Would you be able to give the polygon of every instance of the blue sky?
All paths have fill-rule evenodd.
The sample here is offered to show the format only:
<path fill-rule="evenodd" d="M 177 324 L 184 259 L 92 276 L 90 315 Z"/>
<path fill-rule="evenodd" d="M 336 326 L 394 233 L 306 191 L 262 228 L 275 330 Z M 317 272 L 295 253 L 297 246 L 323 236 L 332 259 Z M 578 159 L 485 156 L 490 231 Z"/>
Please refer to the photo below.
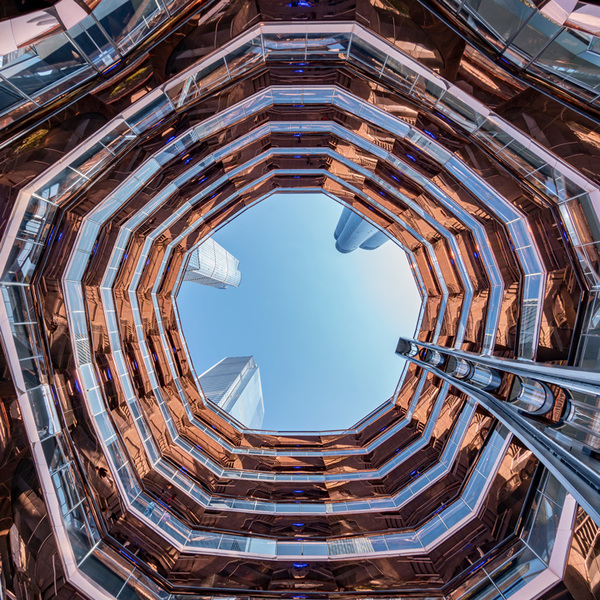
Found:
<path fill-rule="evenodd" d="M 183 329 L 197 374 L 201 374 L 224 357 L 253 355 L 260 370 L 265 407 L 264 429 L 295 430 L 341 429 L 351 426 L 392 395 L 404 364 L 394 352 L 399 335 L 413 337 L 421 301 L 404 252 L 391 241 L 374 251 L 357 250 L 349 254 L 336 252 L 333 233 L 343 207 L 324 194 L 277 194 L 254 206 L 215 233 L 214 239 L 239 260 L 242 279 L 239 288 L 216 289 L 190 282 L 182 284 L 177 301 Z"/>

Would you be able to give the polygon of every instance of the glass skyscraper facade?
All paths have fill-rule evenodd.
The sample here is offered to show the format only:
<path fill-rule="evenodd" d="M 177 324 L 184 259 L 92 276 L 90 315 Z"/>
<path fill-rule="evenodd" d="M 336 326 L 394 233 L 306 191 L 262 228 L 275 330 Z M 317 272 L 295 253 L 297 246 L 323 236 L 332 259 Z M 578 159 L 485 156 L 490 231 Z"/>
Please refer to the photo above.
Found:
<path fill-rule="evenodd" d="M 220 599 L 243 598 L 479 600 L 490 599 L 593 600 L 598 597 L 600 501 L 600 71 L 596 5 L 587 2 L 496 0 L 203 1 L 199 0 L 63 0 L 24 15 L 22 2 L 3 2 L 0 41 L 0 209 L 1 463 L 0 596 L 13 599 Z M 415 336 L 399 340 L 397 351 L 407 366 L 389 400 L 347 431 L 281 432 L 245 428 L 208 402 L 186 348 L 174 301 L 196 244 L 272 193 L 322 191 L 405 249 L 424 302 Z"/>
<path fill-rule="evenodd" d="M 264 407 L 262 389 L 259 369 L 255 362 L 253 357 L 228 357 L 223 359 L 200 376 L 199 382 L 205 395 L 243 425 L 252 429 L 260 429 L 264 418 Z"/>
<path fill-rule="evenodd" d="M 390 239 L 383 232 L 367 222 L 364 218 L 345 207 L 342 212 L 334 233 L 334 238 L 336 241 L 336 249 L 343 253 L 348 253 L 358 248 L 369 250 L 374 250 Z"/>
<path fill-rule="evenodd" d="M 194 248 L 190 254 L 183 281 L 188 281 L 222 289 L 239 286 L 241 279 L 241 274 L 239 270 L 239 261 L 211 238 Z"/>

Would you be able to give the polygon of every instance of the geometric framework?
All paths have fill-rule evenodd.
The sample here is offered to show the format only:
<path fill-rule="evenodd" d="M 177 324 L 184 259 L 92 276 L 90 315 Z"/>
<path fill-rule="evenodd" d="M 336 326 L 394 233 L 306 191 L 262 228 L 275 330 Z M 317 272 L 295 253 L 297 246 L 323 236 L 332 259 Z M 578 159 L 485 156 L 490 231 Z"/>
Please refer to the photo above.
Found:
<path fill-rule="evenodd" d="M 543 101 L 547 114 L 566 115 L 548 125 L 534 104 L 517 115 L 500 102 L 525 94 L 541 103 L 543 97 L 453 34 L 431 13 L 408 1 L 404 12 L 393 4 L 318 8 L 294 21 L 294 12 L 310 6 L 253 4 L 259 25 L 247 27 L 248 5 L 199 10 L 197 22 L 155 44 L 150 79 L 131 76 L 141 62 L 103 73 L 91 93 L 77 82 L 55 105 L 61 113 L 36 131 L 15 112 L 15 139 L 7 141 L 4 157 L 20 148 L 3 182 L 16 185 L 2 239 L 2 340 L 23 421 L 9 421 L 29 441 L 44 499 L 29 482 L 27 490 L 48 513 L 65 581 L 59 585 L 34 545 L 25 559 L 40 586 L 52 594 L 116 597 L 163 597 L 167 594 L 338 597 L 348 596 L 483 597 L 491 591 L 504 597 L 566 593 L 562 570 L 577 551 L 593 559 L 598 484 L 597 339 L 597 154 L 593 108 L 579 115 L 557 102 L 578 102 L 552 81 L 541 82 L 554 93 Z M 243 429 L 205 402 L 181 337 L 173 301 L 187 253 L 199 241 L 262 198 L 279 190 L 323 190 L 383 229 L 409 252 L 425 301 L 418 337 L 398 347 L 411 361 L 393 398 L 349 431 L 277 436 Z M 164 22 L 146 7 L 129 18 L 144 17 L 139 39 L 178 16 L 176 9 Z M 41 161 L 33 161 L 38 137 L 52 152 Z M 45 527 L 26 527 L 24 517 L 16 527 L 16 540 Z M 14 465 L 15 490 L 24 485 L 23 466 Z M 99 108 L 112 118 L 106 124 L 89 112 Z M 439 53 L 440 40 L 449 40 L 450 57 Z M 96 35 L 111 36 L 98 16 Z M 74 96 L 83 108 L 73 111 L 66 104 Z M 487 73 L 477 87 L 472 70 Z M 119 52 L 133 52 L 130 36 Z M 555 365 L 586 365 L 588 372 Z M 565 138 L 552 144 L 553 127 Z M 170 52 L 169 64 L 155 62 Z"/>

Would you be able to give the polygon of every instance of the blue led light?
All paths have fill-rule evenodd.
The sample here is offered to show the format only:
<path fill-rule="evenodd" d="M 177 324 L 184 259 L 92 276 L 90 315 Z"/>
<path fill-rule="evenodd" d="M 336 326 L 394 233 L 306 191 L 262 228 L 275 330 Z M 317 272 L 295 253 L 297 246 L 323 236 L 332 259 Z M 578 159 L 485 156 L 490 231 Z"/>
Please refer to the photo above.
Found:
<path fill-rule="evenodd" d="M 102 74 L 105 74 L 111 71 L 117 67 L 120 64 L 121 60 L 117 60 L 113 65 L 102 72 Z"/>
<path fill-rule="evenodd" d="M 303 490 L 293 490 L 293 493 L 298 494 L 302 494 L 304 493 Z"/>
<path fill-rule="evenodd" d="M 299 568 L 304 568 L 308 566 L 308 563 L 293 563 L 293 567 L 296 568 L 301 569 Z"/>
<path fill-rule="evenodd" d="M 443 509 L 444 509 L 446 505 L 445 504 L 444 502 L 440 507 L 437 507 L 439 508 L 435 510 L 433 514 L 437 514 L 439 512 Z"/>
<path fill-rule="evenodd" d="M 441 119 L 449 123 L 451 123 L 451 120 L 442 113 L 438 112 L 440 111 L 435 111 L 435 114 Z"/>
<path fill-rule="evenodd" d="M 48 247 L 50 244 L 55 231 L 56 226 L 53 226 L 51 230 L 49 237 L 48 235 L 48 240 L 46 246 Z"/>
<path fill-rule="evenodd" d="M 304 523 L 292 523 L 293 526 L 298 527 L 303 527 L 304 525 Z"/>
<path fill-rule="evenodd" d="M 410 154 L 406 154 L 406 157 L 410 159 L 414 162 L 416 162 L 416 158 L 412 155 Z"/>
<path fill-rule="evenodd" d="M 479 568 L 489 561 L 490 557 L 487 558 L 483 560 L 482 560 L 474 565 L 474 567 L 466 574 L 470 574 L 472 573 Z"/>
<path fill-rule="evenodd" d="M 435 135 L 431 132 L 429 130 L 423 129 L 423 132 L 433 139 L 437 139 Z"/>

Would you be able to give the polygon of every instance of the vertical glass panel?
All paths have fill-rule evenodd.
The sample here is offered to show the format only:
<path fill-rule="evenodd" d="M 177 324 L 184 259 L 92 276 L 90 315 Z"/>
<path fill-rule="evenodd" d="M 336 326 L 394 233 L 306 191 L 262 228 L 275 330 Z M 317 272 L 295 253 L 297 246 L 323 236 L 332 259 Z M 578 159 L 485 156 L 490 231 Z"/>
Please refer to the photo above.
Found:
<path fill-rule="evenodd" d="M 26 98 L 20 94 L 10 86 L 6 83 L 0 81 L 0 112 L 3 112 L 14 106 L 18 105 L 26 100 Z"/>
<path fill-rule="evenodd" d="M 434 81 L 420 76 L 413 87 L 413 94 L 420 100 L 430 105 L 435 104 L 441 97 L 445 90 L 446 89 Z"/>
<path fill-rule="evenodd" d="M 34 98 L 40 91 L 75 73 L 88 64 L 64 33 L 58 33 L 29 47 L 12 63 L 3 69 L 3 74 L 10 83 L 27 95 Z"/>
<path fill-rule="evenodd" d="M 353 35 L 349 56 L 351 61 L 355 61 L 367 67 L 372 71 L 379 73 L 382 69 L 386 59 L 386 55 L 381 51 Z"/>
<path fill-rule="evenodd" d="M 599 74 L 600 60 L 600 55 L 588 51 L 589 37 L 581 32 L 571 31 L 562 32 L 541 54 L 537 60 L 538 63 L 559 76 L 574 81 L 590 89 L 600 88 L 600 78 Z"/>
<path fill-rule="evenodd" d="M 69 29 L 69 33 L 79 47 L 85 54 L 98 68 L 102 69 L 111 65 L 114 61 L 118 59 L 118 54 L 106 36 L 92 16 L 89 16 Z"/>
<path fill-rule="evenodd" d="M 125 119 L 127 123 L 135 133 L 140 133 L 149 128 L 170 113 L 172 109 L 171 105 L 167 97 L 163 94 L 159 93 L 152 100 L 141 107 L 133 114 L 134 106 Z"/>
<path fill-rule="evenodd" d="M 278 60 L 297 60 L 306 56 L 306 34 L 302 33 L 289 34 L 283 33 L 267 33 L 263 35 L 266 57 Z"/>
<path fill-rule="evenodd" d="M 44 382 L 44 362 L 38 358 L 32 358 L 28 359 L 20 360 L 19 364 L 21 368 L 26 390 L 30 390 L 38 386 Z"/>
<path fill-rule="evenodd" d="M 535 58 L 544 48 L 549 41 L 560 29 L 560 27 L 539 13 L 536 13 L 514 39 L 512 44 L 531 58 Z"/>
<path fill-rule="evenodd" d="M 560 517 L 560 512 L 554 504 L 543 495 L 539 502 L 537 514 L 531 532 L 527 541 L 529 545 L 541 559 L 548 563 L 553 547 Z"/>
<path fill-rule="evenodd" d="M 102 2 L 94 9 L 93 13 L 105 30 L 123 51 L 128 50 L 160 21 L 162 10 L 156 0 L 117 0 L 113 2 Z"/>
<path fill-rule="evenodd" d="M 466 0 L 465 5 L 480 19 L 484 21 L 489 28 L 495 32 L 500 39 L 506 40 L 517 32 L 532 12 L 534 9 L 520 0 Z"/>
<path fill-rule="evenodd" d="M 308 33 L 306 42 L 307 44 L 307 52 L 312 59 L 320 58 L 323 59 L 345 59 L 347 52 L 350 36 L 348 33 L 332 34 L 327 35 L 323 34 L 312 34 Z"/>
<path fill-rule="evenodd" d="M 257 62 L 262 60 L 262 52 L 261 39 L 258 37 L 253 39 L 249 42 L 233 50 L 225 57 L 230 74 L 232 75 L 244 72 Z"/>
<path fill-rule="evenodd" d="M 52 419 L 47 406 L 43 387 L 39 387 L 29 391 L 28 396 L 35 421 L 37 430 L 41 440 L 44 440 L 48 435 L 52 435 L 56 433 L 52 425 Z"/>
<path fill-rule="evenodd" d="M 528 582 L 544 570 L 546 566 L 531 550 L 526 549 L 518 555 L 514 557 L 490 576 L 492 580 L 502 593 L 504 598 L 509 598 L 514 594 Z"/>
<path fill-rule="evenodd" d="M 445 94 L 436 107 L 450 116 L 467 130 L 472 130 L 479 126 L 485 118 L 465 102 L 449 94 Z"/>
<path fill-rule="evenodd" d="M 382 73 L 391 79 L 402 89 L 406 90 L 411 88 L 417 77 L 417 73 L 394 58 L 389 58 Z"/>
<path fill-rule="evenodd" d="M 125 580 L 114 572 L 111 568 L 105 564 L 104 556 L 102 561 L 97 558 L 95 554 L 91 554 L 87 559 L 80 564 L 79 568 L 98 585 L 108 593 L 116 597 L 125 584 Z M 81 554 L 82 550 L 76 553 L 76 558 L 81 559 L 77 556 Z M 72 543 L 74 538 L 70 536 Z"/>
<path fill-rule="evenodd" d="M 540 168 L 546 164 L 544 160 L 533 151 L 527 148 L 518 141 L 513 140 L 497 154 L 510 164 L 511 164 L 523 174 L 527 174 Z"/>

